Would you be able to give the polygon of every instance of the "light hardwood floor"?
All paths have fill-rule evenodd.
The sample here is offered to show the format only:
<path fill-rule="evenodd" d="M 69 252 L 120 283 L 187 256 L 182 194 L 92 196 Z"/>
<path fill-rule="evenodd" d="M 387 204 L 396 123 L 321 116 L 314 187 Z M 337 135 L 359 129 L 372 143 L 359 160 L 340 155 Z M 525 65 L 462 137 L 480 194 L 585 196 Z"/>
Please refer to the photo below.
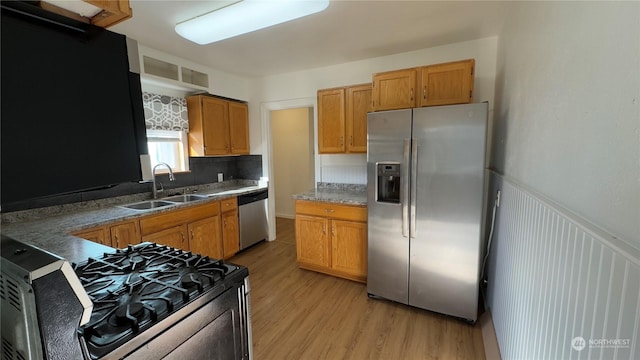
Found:
<path fill-rule="evenodd" d="M 463 322 L 441 315 L 384 300 L 368 299 L 366 285 L 297 268 L 296 260 L 294 220 L 277 218 L 277 240 L 260 244 L 233 257 L 230 262 L 248 266 L 250 274 L 254 357 L 258 360 L 277 359 L 485 359 L 480 325 L 471 326 Z"/>

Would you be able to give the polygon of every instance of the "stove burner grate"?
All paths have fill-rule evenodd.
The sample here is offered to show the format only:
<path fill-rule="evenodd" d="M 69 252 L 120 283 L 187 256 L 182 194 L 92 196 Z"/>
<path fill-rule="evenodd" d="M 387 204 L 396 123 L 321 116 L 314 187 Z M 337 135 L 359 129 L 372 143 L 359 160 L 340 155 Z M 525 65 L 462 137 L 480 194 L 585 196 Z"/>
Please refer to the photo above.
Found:
<path fill-rule="evenodd" d="M 92 356 L 101 357 L 205 293 L 219 287 L 223 290 L 225 276 L 237 269 L 234 265 L 227 264 L 207 257 L 151 243 L 145 243 L 107 254 L 99 258 L 93 258 L 75 267 L 76 272 L 93 303 L 94 307 L 90 322 L 79 329 L 79 334 L 83 337 Z"/>

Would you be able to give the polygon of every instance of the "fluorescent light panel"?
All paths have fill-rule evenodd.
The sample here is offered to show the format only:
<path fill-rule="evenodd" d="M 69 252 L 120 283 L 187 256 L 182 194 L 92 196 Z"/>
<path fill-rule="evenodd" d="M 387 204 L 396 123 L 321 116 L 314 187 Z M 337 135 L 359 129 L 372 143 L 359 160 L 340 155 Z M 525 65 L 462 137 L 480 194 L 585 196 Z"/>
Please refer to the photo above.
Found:
<path fill-rule="evenodd" d="M 203 45 L 262 29 L 322 11 L 328 7 L 330 0 L 245 0 L 180 23 L 175 26 L 175 31 L 181 36 L 193 42 Z"/>

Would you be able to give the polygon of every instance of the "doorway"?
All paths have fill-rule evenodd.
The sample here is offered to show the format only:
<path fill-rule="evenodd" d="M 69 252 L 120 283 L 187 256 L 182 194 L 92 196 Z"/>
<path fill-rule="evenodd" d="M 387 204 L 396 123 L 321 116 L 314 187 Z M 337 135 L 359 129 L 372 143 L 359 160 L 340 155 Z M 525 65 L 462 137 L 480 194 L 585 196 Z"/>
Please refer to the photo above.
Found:
<path fill-rule="evenodd" d="M 293 195 L 304 192 L 315 187 L 314 131 L 313 112 L 313 107 L 295 108 L 271 111 L 271 138 L 273 169 L 271 180 L 273 184 L 275 204 L 275 216 L 290 219 L 295 218 L 295 211 Z"/>

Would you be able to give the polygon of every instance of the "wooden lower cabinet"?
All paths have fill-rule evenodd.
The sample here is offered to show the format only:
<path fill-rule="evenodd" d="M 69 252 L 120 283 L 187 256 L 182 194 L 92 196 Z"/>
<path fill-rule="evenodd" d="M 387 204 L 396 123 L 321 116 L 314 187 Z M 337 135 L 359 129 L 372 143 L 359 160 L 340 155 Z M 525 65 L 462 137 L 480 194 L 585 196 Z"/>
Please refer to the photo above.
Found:
<path fill-rule="evenodd" d="M 206 255 L 212 258 L 219 259 L 223 258 L 223 249 L 222 242 L 220 238 L 220 233 L 221 229 L 220 222 L 220 216 L 213 217 L 207 218 L 189 224 L 187 225 L 189 237 L 188 246 L 190 252 Z"/>
<path fill-rule="evenodd" d="M 361 282 L 366 282 L 367 268 L 367 216 L 366 207 L 362 206 L 342 205 L 302 200 L 297 200 L 296 205 L 296 239 L 297 261 L 301 268 L 317 271 Z"/>
<path fill-rule="evenodd" d="M 367 236 L 367 223 L 336 220 L 331 220 L 331 227 L 332 231 L 331 238 L 331 263 L 333 269 L 358 277 L 366 277 L 367 265 L 367 246 L 366 242 Z"/>
<path fill-rule="evenodd" d="M 326 232 L 328 224 L 328 219 L 320 217 L 303 215 L 296 215 L 296 244 L 297 258 L 301 266 L 308 265 L 313 265 L 326 268 L 330 268 L 331 265 L 329 239 Z"/>
<path fill-rule="evenodd" d="M 107 225 L 80 231 L 71 234 L 81 238 L 115 248 L 125 248 L 129 245 L 138 244 L 141 242 L 141 236 L 139 224 L 138 220 L 134 220 Z"/>
<path fill-rule="evenodd" d="M 140 227 L 143 235 L 141 240 L 155 242 L 208 256 L 215 259 L 227 259 L 239 251 L 239 232 L 237 202 L 236 197 L 201 205 L 159 214 L 140 219 Z"/>
<path fill-rule="evenodd" d="M 111 241 L 110 237 L 106 235 L 107 228 L 104 226 L 80 231 L 72 232 L 72 235 L 104 245 L 111 246 Z"/>
<path fill-rule="evenodd" d="M 131 221 L 111 226 L 109 227 L 111 242 L 111 246 L 117 248 L 125 248 L 129 245 L 133 245 L 141 243 L 141 236 L 140 232 L 139 221 Z"/>
<path fill-rule="evenodd" d="M 190 242 L 186 241 L 187 237 L 187 226 L 185 225 L 170 228 L 151 234 L 142 236 L 142 242 L 152 242 L 164 245 L 175 248 L 178 248 L 189 251 L 189 243 Z"/>
<path fill-rule="evenodd" d="M 167 212 L 151 215 L 134 220 L 105 225 L 75 232 L 71 234 L 104 245 L 116 248 L 123 248 L 143 242 L 152 242 L 208 256 L 215 259 L 227 259 L 235 255 L 239 250 L 239 226 L 237 197 L 231 198 Z"/>
<path fill-rule="evenodd" d="M 231 257 L 235 255 L 239 250 L 239 226 L 238 209 L 222 213 L 222 236 L 223 258 L 226 259 Z"/>

